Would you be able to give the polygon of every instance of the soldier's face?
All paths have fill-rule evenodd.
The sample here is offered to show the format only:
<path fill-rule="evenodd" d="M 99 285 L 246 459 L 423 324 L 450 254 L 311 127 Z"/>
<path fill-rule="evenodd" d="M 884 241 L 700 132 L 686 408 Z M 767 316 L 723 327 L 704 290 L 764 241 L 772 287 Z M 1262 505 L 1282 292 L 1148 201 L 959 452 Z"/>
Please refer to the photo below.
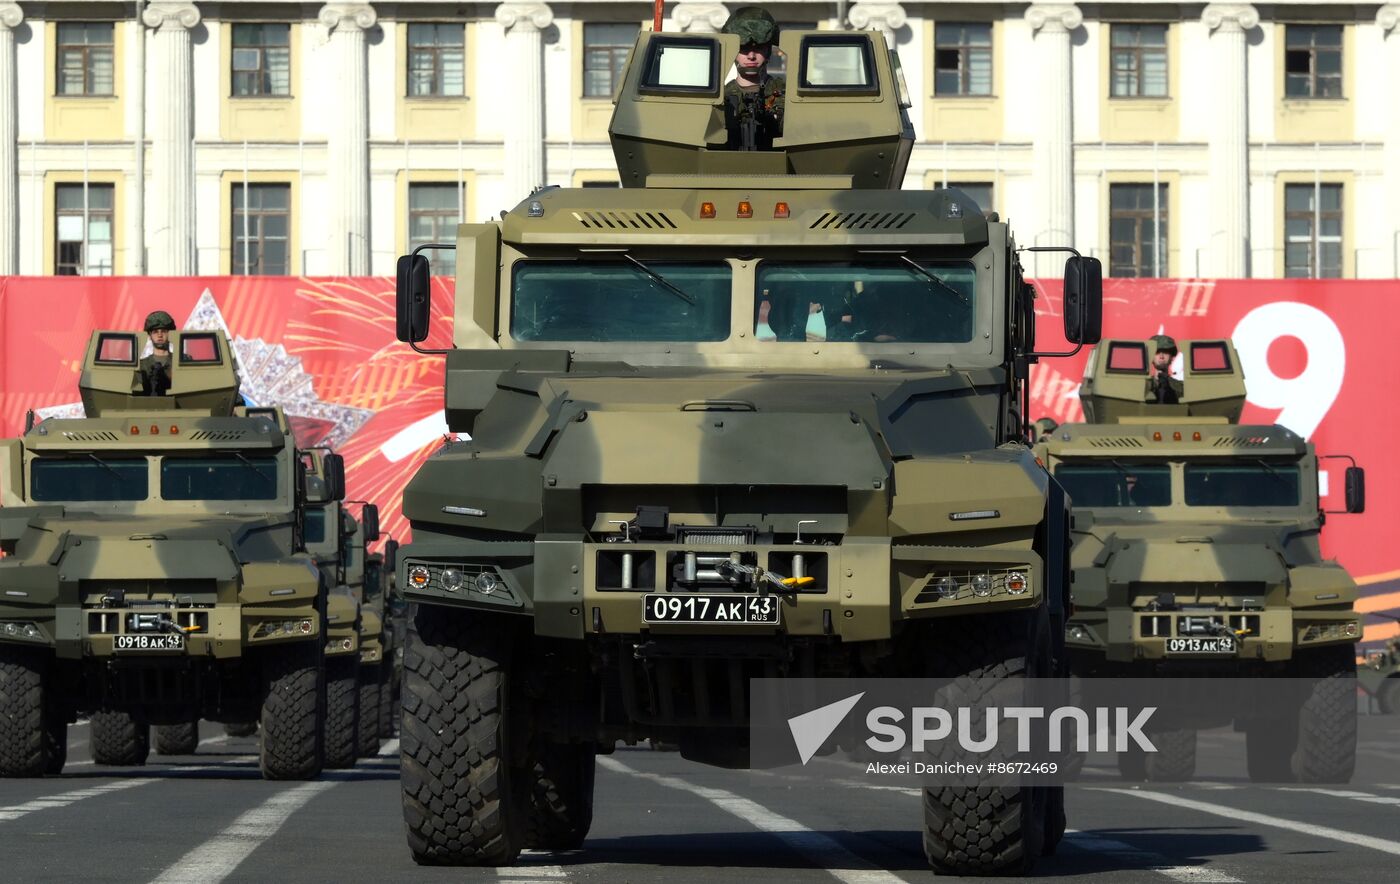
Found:
<path fill-rule="evenodd" d="M 770 44 L 743 44 L 735 60 L 736 67 L 742 72 L 746 73 L 755 72 L 766 65 L 771 54 L 772 48 Z"/>
<path fill-rule="evenodd" d="M 1167 370 L 1170 366 L 1172 359 L 1172 354 L 1165 351 L 1157 351 L 1154 356 L 1154 364 L 1158 371 L 1162 371 Z"/>
<path fill-rule="evenodd" d="M 162 350 L 168 349 L 169 343 L 170 331 L 165 329 L 153 329 L 149 334 L 150 340 L 154 348 Z"/>

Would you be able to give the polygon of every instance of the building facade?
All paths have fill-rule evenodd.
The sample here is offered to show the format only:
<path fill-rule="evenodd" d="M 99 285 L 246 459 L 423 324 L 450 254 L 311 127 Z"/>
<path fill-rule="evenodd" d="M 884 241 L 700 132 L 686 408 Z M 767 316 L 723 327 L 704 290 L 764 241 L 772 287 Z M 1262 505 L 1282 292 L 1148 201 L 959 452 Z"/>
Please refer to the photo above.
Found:
<path fill-rule="evenodd" d="M 650 26 L 651 5 L 633 2 L 376 3 L 204 2 L 0 2 L 0 274 L 391 274 L 395 257 L 419 243 L 448 239 L 457 220 L 496 217 L 541 184 L 609 186 L 617 181 L 606 134 L 614 85 L 638 30 Z M 785 26 L 881 29 L 901 53 L 918 137 L 905 187 L 959 186 L 1013 224 L 1022 245 L 1072 244 L 1103 259 L 1110 276 L 1400 278 L 1400 14 L 1400 4 L 1294 3 L 1254 4 L 897 2 L 775 2 L 766 5 Z M 668 2 L 667 30 L 715 31 L 739 3 Z"/>

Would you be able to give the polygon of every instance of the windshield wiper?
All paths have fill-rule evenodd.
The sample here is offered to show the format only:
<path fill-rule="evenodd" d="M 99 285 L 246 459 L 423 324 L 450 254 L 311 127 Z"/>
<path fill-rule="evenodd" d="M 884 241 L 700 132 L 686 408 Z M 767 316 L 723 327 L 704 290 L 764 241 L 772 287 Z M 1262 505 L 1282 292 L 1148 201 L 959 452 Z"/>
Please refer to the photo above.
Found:
<path fill-rule="evenodd" d="M 1262 458 L 1253 458 L 1252 460 L 1263 468 L 1275 479 L 1286 486 L 1291 487 L 1287 479 L 1284 475 Z"/>
<path fill-rule="evenodd" d="M 236 450 L 229 452 L 244 465 L 255 472 L 261 477 L 266 478 L 266 473 L 255 463 Z"/>
<path fill-rule="evenodd" d="M 114 475 L 120 475 L 116 469 L 112 467 L 94 453 L 92 452 L 86 452 L 86 456 L 88 457 L 98 464 L 106 471 Z"/>
<path fill-rule="evenodd" d="M 669 281 L 639 260 L 632 256 L 624 253 L 622 257 L 643 272 L 648 278 L 679 298 L 689 304 L 693 305 L 697 302 L 694 297 Z"/>
<path fill-rule="evenodd" d="M 965 306 L 969 306 L 969 302 L 963 294 L 917 262 L 904 255 L 898 255 L 899 259 L 944 292 L 950 294 Z"/>

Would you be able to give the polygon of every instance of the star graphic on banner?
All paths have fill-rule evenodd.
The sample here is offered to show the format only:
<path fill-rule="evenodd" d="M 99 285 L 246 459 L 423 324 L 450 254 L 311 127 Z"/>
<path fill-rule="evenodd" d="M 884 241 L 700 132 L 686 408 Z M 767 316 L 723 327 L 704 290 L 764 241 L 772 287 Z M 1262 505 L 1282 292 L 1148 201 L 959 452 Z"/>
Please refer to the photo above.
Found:
<path fill-rule="evenodd" d="M 372 411 L 324 401 L 315 392 L 312 376 L 304 370 L 301 357 L 289 354 L 283 344 L 270 344 L 259 338 L 247 339 L 230 334 L 223 315 L 212 293 L 207 288 L 201 295 L 184 326 L 184 330 L 199 331 L 221 330 L 229 337 L 236 357 L 241 384 L 240 392 L 250 405 L 262 407 L 281 407 L 286 414 L 299 447 L 322 445 L 339 448 L 374 415 Z M 37 411 L 40 418 L 83 418 L 82 404 L 78 402 L 46 407 Z"/>

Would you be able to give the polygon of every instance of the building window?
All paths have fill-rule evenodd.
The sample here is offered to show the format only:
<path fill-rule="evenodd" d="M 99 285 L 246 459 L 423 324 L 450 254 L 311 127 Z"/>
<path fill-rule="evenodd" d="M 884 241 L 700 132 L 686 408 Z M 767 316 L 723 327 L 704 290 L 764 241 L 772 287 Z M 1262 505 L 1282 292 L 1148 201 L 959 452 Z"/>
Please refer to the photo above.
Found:
<path fill-rule="evenodd" d="M 584 78 L 583 97 L 598 98 L 611 98 L 620 80 L 621 74 L 631 48 L 636 39 L 639 29 L 636 24 L 584 23 L 583 29 Z"/>
<path fill-rule="evenodd" d="M 993 197 L 994 191 L 992 182 L 971 182 L 949 181 L 946 186 L 961 191 L 976 202 L 978 207 L 984 214 L 993 210 Z"/>
<path fill-rule="evenodd" d="M 1167 24 L 1112 24 L 1111 29 L 1111 97 L 1167 97 L 1168 91 Z"/>
<path fill-rule="evenodd" d="M 463 24 L 424 23 L 408 25 L 408 97 L 461 97 L 465 95 L 465 29 Z"/>
<path fill-rule="evenodd" d="M 110 184 L 76 184 L 55 185 L 56 232 L 55 275 L 113 275 L 114 186 Z"/>
<path fill-rule="evenodd" d="M 1342 274 L 1342 231 L 1343 225 L 1342 184 L 1285 184 L 1285 276 L 1292 278 L 1340 278 Z"/>
<path fill-rule="evenodd" d="M 1342 98 L 1342 27 L 1338 25 L 1321 26 L 1286 25 L 1285 77 L 1285 93 L 1287 98 Z"/>
<path fill-rule="evenodd" d="M 95 23 L 61 23 L 57 25 L 57 92 L 63 96 L 114 96 L 114 27 L 112 22 Z"/>
<path fill-rule="evenodd" d="M 262 24 L 234 24 L 232 32 L 232 83 L 234 96 L 290 96 L 290 25 L 285 23 L 266 23 Z"/>
<path fill-rule="evenodd" d="M 236 275 L 287 275 L 290 271 L 290 184 L 268 183 L 247 185 L 235 184 L 232 188 L 232 273 Z"/>
<path fill-rule="evenodd" d="M 408 193 L 408 220 L 409 250 L 428 243 L 451 243 L 456 241 L 456 229 L 462 218 L 461 201 L 461 191 L 457 183 L 410 183 Z"/>
<path fill-rule="evenodd" d="M 1110 277 L 1159 277 L 1167 274 L 1168 190 L 1167 184 L 1157 184 L 1155 193 L 1153 184 L 1110 184 Z"/>
<path fill-rule="evenodd" d="M 987 96 L 992 94 L 991 23 L 938 23 L 935 27 L 935 95 L 958 96 Z"/>

